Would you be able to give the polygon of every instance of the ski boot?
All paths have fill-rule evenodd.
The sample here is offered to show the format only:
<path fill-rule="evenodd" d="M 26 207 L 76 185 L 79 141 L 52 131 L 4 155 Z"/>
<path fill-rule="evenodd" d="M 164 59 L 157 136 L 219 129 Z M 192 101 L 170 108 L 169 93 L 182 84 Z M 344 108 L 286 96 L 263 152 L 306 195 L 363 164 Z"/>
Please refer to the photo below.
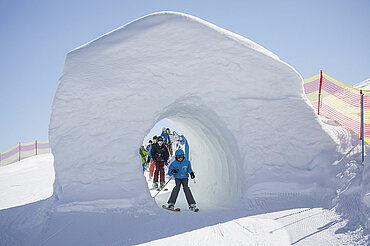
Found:
<path fill-rule="evenodd" d="M 154 182 L 153 185 L 153 189 L 158 189 L 158 182 Z"/>
<path fill-rule="evenodd" d="M 165 183 L 164 182 L 160 182 L 160 187 L 158 188 L 162 189 L 164 187 Z"/>
<path fill-rule="evenodd" d="M 196 204 L 192 204 L 189 206 L 189 210 L 194 212 L 198 212 L 199 210 L 196 206 Z"/>

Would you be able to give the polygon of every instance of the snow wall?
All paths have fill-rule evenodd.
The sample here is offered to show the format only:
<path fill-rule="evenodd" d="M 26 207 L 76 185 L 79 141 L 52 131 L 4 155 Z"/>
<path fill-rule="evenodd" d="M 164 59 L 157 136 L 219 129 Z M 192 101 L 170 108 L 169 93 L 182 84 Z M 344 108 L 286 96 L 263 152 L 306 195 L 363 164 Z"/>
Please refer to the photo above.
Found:
<path fill-rule="evenodd" d="M 175 12 L 161 12 L 142 17 L 68 53 L 62 77 L 54 99 L 49 132 L 51 148 L 54 155 L 56 178 L 53 191 L 60 203 L 74 206 L 99 201 L 119 204 L 125 208 L 147 206 L 155 208 L 156 204 L 150 195 L 141 170 L 141 162 L 137 151 L 143 139 L 157 122 L 165 118 L 172 122 L 187 138 L 190 146 L 193 169 L 197 178 L 197 184 L 191 187 L 199 206 L 222 208 L 244 206 L 250 197 L 262 193 L 302 190 L 302 179 L 292 180 L 287 175 L 293 170 L 309 171 L 319 164 L 322 158 L 321 151 L 335 148 L 330 137 L 322 130 L 312 108 L 304 96 L 301 76 L 291 67 L 282 61 L 274 54 L 253 42 L 195 17 Z M 312 186 L 312 182 L 306 182 L 306 186 Z"/>

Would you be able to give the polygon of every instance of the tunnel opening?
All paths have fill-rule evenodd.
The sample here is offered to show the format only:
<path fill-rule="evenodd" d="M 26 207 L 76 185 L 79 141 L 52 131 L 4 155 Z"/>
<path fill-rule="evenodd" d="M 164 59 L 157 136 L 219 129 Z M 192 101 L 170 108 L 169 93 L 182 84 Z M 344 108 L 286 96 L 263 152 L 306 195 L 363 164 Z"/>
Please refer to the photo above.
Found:
<path fill-rule="evenodd" d="M 234 208 L 238 207 L 239 201 L 242 197 L 243 171 L 242 159 L 239 154 L 238 148 L 235 143 L 233 136 L 218 116 L 210 109 L 203 107 L 178 104 L 168 107 L 163 114 L 159 116 L 157 122 L 144 139 L 143 143 L 148 143 L 149 139 L 161 132 L 162 127 L 167 127 L 176 132 L 185 136 L 188 142 L 190 155 L 189 156 L 193 170 L 196 176 L 194 180 L 189 178 L 189 186 L 192 192 L 198 207 L 210 210 L 216 210 Z M 152 182 L 148 177 L 148 172 L 146 172 L 146 179 L 152 196 L 160 207 L 167 204 L 168 199 L 175 184 L 172 179 L 166 186 L 167 190 L 162 190 L 159 194 L 152 189 Z M 181 189 L 176 203 L 176 207 L 188 207 L 182 188 Z M 166 183 L 170 177 L 166 176 Z"/>

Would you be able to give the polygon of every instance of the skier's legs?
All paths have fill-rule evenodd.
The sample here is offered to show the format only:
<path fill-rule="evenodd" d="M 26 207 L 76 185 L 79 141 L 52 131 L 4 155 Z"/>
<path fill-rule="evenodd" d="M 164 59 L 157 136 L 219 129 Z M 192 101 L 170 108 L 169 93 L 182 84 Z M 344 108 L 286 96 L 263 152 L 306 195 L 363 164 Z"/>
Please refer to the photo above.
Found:
<path fill-rule="evenodd" d="M 154 164 L 153 160 L 150 160 L 150 161 L 149 176 L 152 177 L 153 177 L 153 175 L 155 167 L 155 162 Z"/>
<path fill-rule="evenodd" d="M 172 144 L 171 142 L 169 145 L 169 151 L 171 157 L 173 155 Z"/>
<path fill-rule="evenodd" d="M 160 166 L 159 168 L 161 162 L 155 162 L 155 169 L 153 182 L 156 183 L 158 182 L 158 178 L 160 170 Z"/>
<path fill-rule="evenodd" d="M 197 204 L 196 203 L 193 197 L 189 187 L 188 184 L 188 178 L 184 178 L 186 179 L 181 179 L 182 181 L 183 188 L 186 198 L 187 201 L 189 206 L 193 204 Z"/>
<path fill-rule="evenodd" d="M 171 204 L 175 204 L 177 199 L 181 184 L 181 179 L 175 179 L 175 184 L 176 184 L 171 193 L 171 195 L 168 201 L 169 205 L 171 202 Z"/>
<path fill-rule="evenodd" d="M 160 181 L 161 183 L 165 183 L 165 173 L 164 168 L 165 162 L 160 162 L 159 161 L 158 166 L 160 177 Z M 157 170 L 157 167 L 156 168 Z"/>

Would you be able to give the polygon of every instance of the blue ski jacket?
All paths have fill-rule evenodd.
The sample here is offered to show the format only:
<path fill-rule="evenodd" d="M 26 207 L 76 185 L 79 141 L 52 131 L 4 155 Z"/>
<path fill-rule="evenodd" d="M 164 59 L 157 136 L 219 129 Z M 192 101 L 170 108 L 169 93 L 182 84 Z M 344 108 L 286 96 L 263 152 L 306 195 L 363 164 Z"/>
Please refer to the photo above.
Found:
<path fill-rule="evenodd" d="M 148 153 L 148 157 L 151 157 L 151 153 L 150 155 L 151 151 L 151 150 L 153 146 L 153 145 L 152 143 L 149 147 Z"/>
<path fill-rule="evenodd" d="M 183 138 L 181 144 L 185 145 L 185 159 L 189 160 L 189 147 L 187 139 L 183 136 Z"/>
<path fill-rule="evenodd" d="M 161 135 L 163 137 L 165 145 L 166 144 L 167 144 L 171 142 L 169 134 L 166 132 L 162 132 Z"/>
<path fill-rule="evenodd" d="M 175 159 L 169 166 L 168 173 L 169 176 L 174 176 L 174 178 L 179 179 L 184 179 L 189 177 L 189 173 L 192 173 L 193 171 L 191 167 L 191 164 L 189 160 L 185 159 L 184 160 L 180 162 Z M 173 174 L 171 171 L 175 169 L 179 171 L 178 172 Z"/>

